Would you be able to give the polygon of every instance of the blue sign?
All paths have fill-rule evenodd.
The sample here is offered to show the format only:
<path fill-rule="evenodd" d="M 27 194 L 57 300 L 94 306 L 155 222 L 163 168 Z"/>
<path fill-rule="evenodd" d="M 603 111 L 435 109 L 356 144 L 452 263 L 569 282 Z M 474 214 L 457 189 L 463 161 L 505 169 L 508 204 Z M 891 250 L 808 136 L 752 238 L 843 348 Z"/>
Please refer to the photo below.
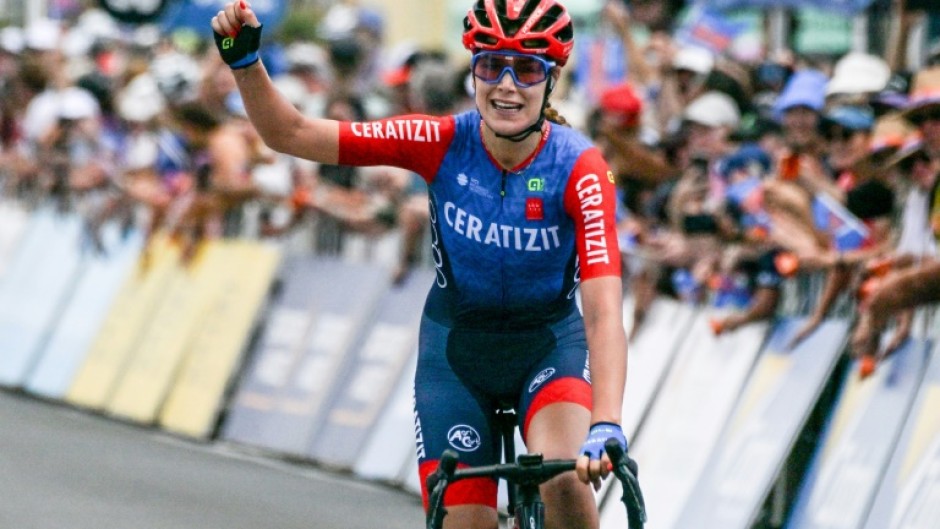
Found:
<path fill-rule="evenodd" d="M 164 29 L 170 31 L 182 28 L 191 29 L 206 37 L 211 36 L 210 20 L 228 4 L 230 0 L 177 0 L 167 7 L 161 24 Z M 287 0 L 251 0 L 251 8 L 264 26 L 269 31 L 277 27 L 282 21 L 287 11 L 288 4 Z"/>
<path fill-rule="evenodd" d="M 708 6 L 717 10 L 726 10 L 746 8 L 771 8 L 778 7 L 801 8 L 812 8 L 825 11 L 837 12 L 849 15 L 853 15 L 867 8 L 874 0 L 710 0 L 706 1 L 698 0 L 697 3 Z"/>

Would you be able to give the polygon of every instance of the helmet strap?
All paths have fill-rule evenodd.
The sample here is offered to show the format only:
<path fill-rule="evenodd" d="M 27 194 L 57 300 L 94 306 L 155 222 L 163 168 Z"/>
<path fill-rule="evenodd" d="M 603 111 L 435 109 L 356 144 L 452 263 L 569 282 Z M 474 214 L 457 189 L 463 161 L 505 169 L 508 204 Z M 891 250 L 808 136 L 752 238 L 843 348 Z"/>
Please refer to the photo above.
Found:
<path fill-rule="evenodd" d="M 544 124 L 545 118 L 544 112 L 547 107 L 548 100 L 554 88 L 554 78 L 550 75 L 547 80 L 547 87 L 542 102 L 539 114 L 539 118 L 532 124 L 516 134 L 507 135 L 501 134 L 491 129 L 495 136 L 499 138 L 508 140 L 512 142 L 517 143 L 524 141 L 529 135 L 536 132 L 541 133 Z"/>

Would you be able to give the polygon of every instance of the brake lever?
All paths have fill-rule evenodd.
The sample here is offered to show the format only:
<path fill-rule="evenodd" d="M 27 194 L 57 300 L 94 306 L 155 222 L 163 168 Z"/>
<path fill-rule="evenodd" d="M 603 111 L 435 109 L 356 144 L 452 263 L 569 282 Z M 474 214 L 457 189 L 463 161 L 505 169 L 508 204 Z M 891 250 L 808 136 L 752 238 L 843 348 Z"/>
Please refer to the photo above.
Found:
<path fill-rule="evenodd" d="M 456 470 L 458 459 L 457 453 L 451 450 L 445 450 L 440 459 L 436 471 L 427 476 L 426 483 L 426 487 L 429 492 L 429 503 L 428 514 L 426 522 L 426 529 L 442 529 L 443 520 L 447 513 L 446 509 L 443 505 L 444 493 Z"/>
<path fill-rule="evenodd" d="M 647 521 L 645 503 L 638 479 L 638 466 L 635 460 L 628 456 L 617 439 L 612 438 L 605 441 L 605 448 L 611 460 L 613 472 L 623 486 L 623 495 L 621 499 L 627 510 L 631 529 L 641 529 Z"/>

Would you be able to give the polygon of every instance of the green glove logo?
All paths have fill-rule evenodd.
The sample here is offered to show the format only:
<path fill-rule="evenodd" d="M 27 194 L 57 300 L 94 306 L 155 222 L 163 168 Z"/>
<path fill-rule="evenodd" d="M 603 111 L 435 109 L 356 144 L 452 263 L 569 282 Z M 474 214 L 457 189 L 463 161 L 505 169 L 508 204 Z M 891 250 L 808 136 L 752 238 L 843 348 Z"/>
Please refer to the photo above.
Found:
<path fill-rule="evenodd" d="M 222 42 L 222 48 L 223 50 L 227 50 L 231 48 L 234 44 L 234 39 L 231 37 L 226 37 Z"/>

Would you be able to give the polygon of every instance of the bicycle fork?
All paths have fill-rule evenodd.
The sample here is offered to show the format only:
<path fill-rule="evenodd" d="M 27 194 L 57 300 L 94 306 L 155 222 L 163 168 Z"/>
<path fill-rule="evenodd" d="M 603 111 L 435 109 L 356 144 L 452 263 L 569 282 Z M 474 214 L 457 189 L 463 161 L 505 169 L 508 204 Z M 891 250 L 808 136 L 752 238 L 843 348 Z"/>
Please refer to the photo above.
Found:
<path fill-rule="evenodd" d="M 510 514 L 513 525 L 512 529 L 540 529 L 544 528 L 544 504 L 540 497 L 538 485 L 527 485 L 509 488 L 516 488 L 516 503 L 512 507 Z"/>

